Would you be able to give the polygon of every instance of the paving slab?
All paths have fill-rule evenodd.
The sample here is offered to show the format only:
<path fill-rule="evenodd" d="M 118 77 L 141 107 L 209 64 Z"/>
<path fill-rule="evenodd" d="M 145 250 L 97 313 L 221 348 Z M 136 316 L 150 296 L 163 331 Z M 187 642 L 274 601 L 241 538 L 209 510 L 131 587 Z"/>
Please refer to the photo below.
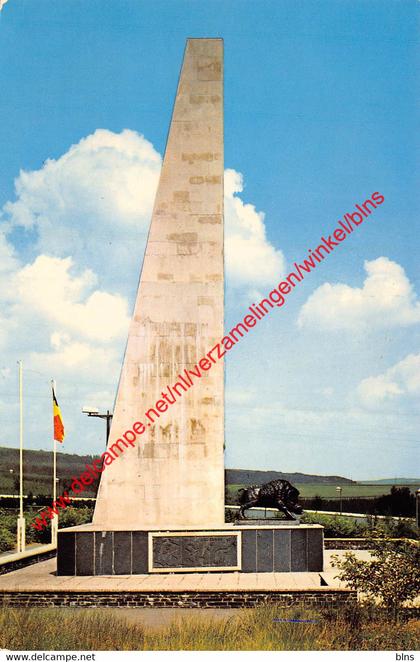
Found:
<path fill-rule="evenodd" d="M 0 592 L 93 592 L 171 592 L 188 591 L 201 592 L 212 591 L 229 592 L 299 590 L 319 590 L 331 588 L 344 589 L 346 585 L 336 578 L 337 569 L 331 567 L 331 558 L 333 554 L 344 555 L 344 550 L 326 550 L 325 555 L 325 569 L 323 573 L 313 572 L 244 573 L 234 572 L 186 573 L 135 575 L 68 577 L 56 575 L 56 559 L 49 559 L 0 576 Z M 365 560 L 370 559 L 370 552 L 363 550 L 354 552 L 358 558 Z M 325 584 L 321 587 L 321 576 Z"/>
<path fill-rule="evenodd" d="M 69 578 L 55 575 L 56 559 L 50 559 L 16 571 L 0 576 L 0 591 L 58 592 L 127 591 L 160 592 L 175 591 L 271 591 L 300 589 L 298 590 L 320 588 L 320 573 L 216 573 L 178 573 L 170 574 L 87 577 L 73 576 Z"/>

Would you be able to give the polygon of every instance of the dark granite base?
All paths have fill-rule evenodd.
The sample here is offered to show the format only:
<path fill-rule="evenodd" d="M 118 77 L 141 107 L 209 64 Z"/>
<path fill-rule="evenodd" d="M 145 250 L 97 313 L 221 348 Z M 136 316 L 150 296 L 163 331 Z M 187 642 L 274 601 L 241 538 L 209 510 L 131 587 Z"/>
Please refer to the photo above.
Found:
<path fill-rule="evenodd" d="M 199 531 L 103 531 L 93 530 L 88 526 L 58 531 L 57 574 L 67 576 L 121 575 L 178 572 L 238 571 L 247 573 L 264 572 L 317 572 L 323 570 L 323 528 L 317 525 L 283 526 L 237 526 L 227 529 Z"/>

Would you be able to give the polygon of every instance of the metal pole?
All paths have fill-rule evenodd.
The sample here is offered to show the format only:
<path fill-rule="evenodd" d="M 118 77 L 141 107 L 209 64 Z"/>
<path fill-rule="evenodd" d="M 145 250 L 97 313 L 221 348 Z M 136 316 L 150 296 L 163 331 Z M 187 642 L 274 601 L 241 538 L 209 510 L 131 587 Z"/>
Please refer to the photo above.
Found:
<path fill-rule="evenodd" d="M 22 361 L 18 361 L 19 369 L 19 428 L 20 432 L 19 455 L 20 485 L 19 486 L 19 516 L 17 522 L 17 546 L 18 552 L 23 552 L 25 549 L 25 521 L 23 513 L 23 365 Z"/>
<path fill-rule="evenodd" d="M 20 517 L 23 517 L 23 368 L 22 361 L 19 361 L 19 387 L 20 427 L 20 450 L 19 454 L 20 470 L 20 481 L 19 504 L 19 513 Z"/>
<path fill-rule="evenodd" d="M 342 515 L 342 487 L 337 485 L 336 490 L 339 494 L 340 502 L 340 515 Z"/>
<path fill-rule="evenodd" d="M 56 455 L 57 449 L 54 431 L 54 401 L 53 403 L 53 502 L 55 501 L 57 496 L 56 492 L 57 472 Z M 52 387 L 53 393 L 56 397 L 56 387 L 55 380 L 51 380 Z"/>
<path fill-rule="evenodd" d="M 56 501 L 57 495 L 57 463 L 56 456 L 57 450 L 56 441 L 54 438 L 53 455 L 53 502 Z"/>
<path fill-rule="evenodd" d="M 108 443 L 110 432 L 110 424 L 112 416 L 109 410 L 107 410 L 106 421 L 106 426 L 107 424 L 106 431 L 106 445 L 107 447 Z"/>
<path fill-rule="evenodd" d="M 54 507 L 57 496 L 57 442 L 55 438 L 54 423 L 54 395 L 56 398 L 56 385 L 55 380 L 51 380 L 52 389 L 53 393 L 53 505 Z M 55 514 L 51 522 L 51 544 L 57 544 L 58 526 L 58 514 Z"/>

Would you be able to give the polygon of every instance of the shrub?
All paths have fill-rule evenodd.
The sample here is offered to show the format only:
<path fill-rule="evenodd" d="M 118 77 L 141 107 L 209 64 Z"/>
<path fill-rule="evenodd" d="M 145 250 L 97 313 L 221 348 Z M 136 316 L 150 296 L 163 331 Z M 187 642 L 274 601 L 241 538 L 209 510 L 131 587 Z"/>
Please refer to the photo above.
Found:
<path fill-rule="evenodd" d="M 16 536 L 7 529 L 2 527 L 0 530 L 0 552 L 5 552 L 16 548 Z"/>
<path fill-rule="evenodd" d="M 362 592 L 369 598 L 376 599 L 394 614 L 394 620 L 397 620 L 399 611 L 404 602 L 416 597 L 420 590 L 420 574 L 418 570 L 420 566 L 420 547 L 419 543 L 402 540 L 395 541 L 386 536 L 378 539 L 380 533 L 376 532 L 369 542 L 372 556 L 371 560 L 365 561 L 359 559 L 352 553 L 346 553 L 342 559 L 335 554 L 332 559 L 332 565 L 340 570 L 338 577 L 352 588 Z"/>
<path fill-rule="evenodd" d="M 305 523 L 317 523 L 322 525 L 325 529 L 324 533 L 326 538 L 355 538 L 368 536 L 374 529 L 381 535 L 387 535 L 394 538 L 409 538 L 414 540 L 418 539 L 418 531 L 413 521 L 405 519 L 395 520 L 390 517 L 384 520 L 379 520 L 374 516 L 368 516 L 365 521 L 358 521 L 349 517 L 344 517 L 337 515 L 324 515 L 320 513 L 315 514 L 309 513 L 305 513 L 300 520 Z"/>
<path fill-rule="evenodd" d="M 59 527 L 62 528 L 81 525 L 86 523 L 91 522 L 93 514 L 93 508 L 87 507 L 79 508 L 69 507 L 59 513 Z"/>
<path fill-rule="evenodd" d="M 315 514 L 304 513 L 301 521 L 305 523 L 318 523 L 325 527 L 324 533 L 326 538 L 357 537 L 362 537 L 369 532 L 369 526 L 368 522 L 361 522 L 357 521 L 352 518 L 332 515 L 323 515 L 319 513 Z"/>
<path fill-rule="evenodd" d="M 27 543 L 36 543 L 47 544 L 51 542 L 51 530 L 50 526 L 44 528 L 40 530 L 38 530 L 32 527 L 32 524 L 39 513 L 41 509 L 38 508 L 25 513 L 26 527 L 26 539 Z"/>
<path fill-rule="evenodd" d="M 416 540 L 418 539 L 418 529 L 413 521 L 405 519 L 400 519 L 396 522 L 394 519 L 390 519 L 385 522 L 384 527 L 386 532 L 388 532 L 391 537 L 398 538 L 408 538 Z"/>
<path fill-rule="evenodd" d="M 0 509 L 0 529 L 6 529 L 12 533 L 16 535 L 17 525 L 17 521 L 18 511 L 10 513 L 11 512 L 5 509 Z"/>

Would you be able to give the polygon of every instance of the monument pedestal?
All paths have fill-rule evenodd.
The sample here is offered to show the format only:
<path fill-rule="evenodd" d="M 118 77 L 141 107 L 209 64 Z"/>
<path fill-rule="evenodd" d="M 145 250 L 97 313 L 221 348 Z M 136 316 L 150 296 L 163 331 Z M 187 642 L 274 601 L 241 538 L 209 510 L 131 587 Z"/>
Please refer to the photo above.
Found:
<path fill-rule="evenodd" d="M 70 576 L 119 575 L 136 575 L 183 572 L 241 572 L 245 573 L 266 572 L 317 572 L 323 570 L 323 526 L 285 523 L 280 526 L 273 524 L 254 524 L 248 521 L 245 525 L 225 524 L 218 528 L 178 527 L 167 529 L 150 527 L 146 530 L 107 530 L 91 524 L 59 530 L 58 535 L 58 549 L 57 574 Z"/>

